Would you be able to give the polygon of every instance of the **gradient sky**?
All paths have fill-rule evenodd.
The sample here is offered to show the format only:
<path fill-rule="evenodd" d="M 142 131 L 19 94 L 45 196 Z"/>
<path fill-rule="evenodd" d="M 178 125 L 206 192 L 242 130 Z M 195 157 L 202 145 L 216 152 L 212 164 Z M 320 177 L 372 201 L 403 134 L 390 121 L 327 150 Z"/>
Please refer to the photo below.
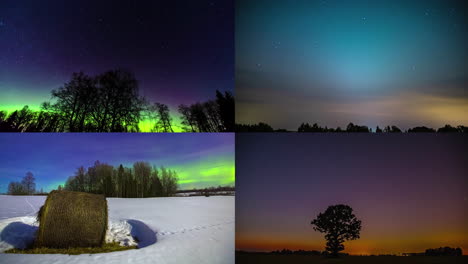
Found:
<path fill-rule="evenodd" d="M 353 254 L 368 254 L 420 252 L 428 248 L 445 246 L 460 247 L 468 254 L 468 157 L 466 153 L 468 138 L 463 135 L 420 135 L 402 134 L 398 135 L 296 134 L 251 134 L 236 134 L 236 248 L 242 250 L 265 251 L 287 248 L 293 249 L 324 250 L 326 240 L 321 233 L 314 231 L 309 222 L 331 205 L 342 203 L 350 205 L 358 218 L 362 220 L 361 239 L 344 243 L 346 252 Z"/>
<path fill-rule="evenodd" d="M 341 1 L 327 0 L 300 0 L 294 1 L 260 0 L 256 1 L 240 0 L 236 2 L 236 112 L 237 123 L 267 122 L 274 127 L 296 130 L 302 122 L 317 122 L 323 126 L 344 127 L 350 122 L 371 126 L 396 125 L 403 129 L 424 125 L 438 128 L 446 124 L 459 125 L 468 125 L 468 48 L 468 22 L 466 1 L 440 0 L 419 1 L 397 0 L 380 1 L 368 0 Z"/>
<path fill-rule="evenodd" d="M 88 74 L 93 75 L 117 68 L 125 68 L 135 73 L 140 85 L 140 93 L 150 100 L 168 104 L 176 114 L 176 107 L 180 104 L 189 104 L 214 98 L 216 89 L 223 91 L 233 91 L 234 57 L 234 4 L 232 0 L 224 1 L 206 0 L 188 1 L 176 0 L 172 1 L 78 0 L 63 1 L 55 0 L 45 2 L 33 0 L 1 0 L 0 5 L 0 109 L 10 110 L 21 108 L 26 104 L 36 110 L 41 103 L 50 99 L 50 90 L 58 88 L 70 79 L 73 72 L 83 71 Z"/>
<path fill-rule="evenodd" d="M 155 133 L 150 134 L 142 133 L 113 133 L 109 134 L 89 133 L 76 133 L 72 134 L 64 133 L 44 133 L 40 134 L 2 133 L 0 137 L 1 152 L 0 157 L 0 193 L 5 192 L 10 181 L 20 181 L 27 171 L 31 171 L 36 179 L 36 190 L 49 191 L 64 183 L 68 177 L 73 175 L 77 168 L 81 166 L 87 168 L 93 165 L 96 160 L 110 164 L 115 167 L 121 164 L 127 167 L 131 167 L 135 161 L 146 161 L 158 167 L 162 166 L 177 171 L 179 178 L 179 189 L 201 188 L 222 185 L 234 185 L 234 133 L 187 133 L 177 134 Z"/>

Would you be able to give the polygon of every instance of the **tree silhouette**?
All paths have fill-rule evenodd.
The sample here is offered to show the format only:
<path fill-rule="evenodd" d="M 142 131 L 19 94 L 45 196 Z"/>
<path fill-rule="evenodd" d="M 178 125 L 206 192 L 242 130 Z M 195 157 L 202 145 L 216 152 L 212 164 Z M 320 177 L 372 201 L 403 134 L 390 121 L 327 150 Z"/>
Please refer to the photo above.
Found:
<path fill-rule="evenodd" d="M 274 132 L 274 129 L 268 124 L 260 122 L 261 123 L 250 125 L 240 124 L 236 124 L 236 132 Z"/>
<path fill-rule="evenodd" d="M 438 129 L 437 132 L 440 133 L 458 132 L 462 132 L 460 130 L 460 126 L 459 128 L 453 127 L 450 125 L 447 124 L 443 127 Z"/>
<path fill-rule="evenodd" d="M 372 132 L 372 128 L 366 126 L 356 125 L 353 123 L 349 123 L 346 128 L 346 130 L 340 129 L 342 128 L 338 126 L 335 130 L 334 128 L 323 127 L 314 122 L 313 126 L 308 123 L 301 123 L 297 130 L 297 132 L 333 133 L 338 133 L 345 132 L 349 133 L 360 132 Z M 282 129 L 275 129 L 265 123 L 261 122 L 257 124 L 235 124 L 235 132 L 289 132 L 288 130 Z M 410 133 L 415 132 L 447 133 L 449 132 L 468 133 L 468 127 L 460 125 L 456 127 L 452 127 L 451 125 L 446 125 L 436 130 L 424 126 L 420 127 L 411 128 L 404 132 Z M 383 129 L 378 126 L 376 128 L 375 133 L 404 133 L 401 129 L 396 126 L 392 125 L 393 126 L 385 126 Z"/>
<path fill-rule="evenodd" d="M 371 132 L 367 126 L 354 125 L 353 123 L 349 123 L 346 130 L 348 132 L 362 132 L 366 133 Z"/>
<path fill-rule="evenodd" d="M 347 240 L 354 240 L 360 238 L 361 222 L 353 213 L 353 209 L 347 205 L 339 204 L 337 205 L 329 206 L 324 213 L 320 213 L 311 223 L 314 230 L 325 234 L 325 239 L 327 240 L 326 249 L 332 256 L 338 256 L 338 252 L 344 250 L 344 246 L 343 243 Z"/>
<path fill-rule="evenodd" d="M 73 73 L 70 80 L 60 87 L 51 91 L 51 101 L 42 103 L 40 111 L 33 111 L 26 105 L 20 110 L 16 110 L 9 113 L 0 110 L 0 131 L 5 132 L 139 132 L 139 123 L 147 118 L 155 121 L 154 132 L 173 132 L 173 125 L 169 107 L 161 103 L 149 103 L 145 97 L 139 95 L 138 82 L 132 72 L 121 69 L 115 69 L 93 77 L 81 72 Z M 183 105 L 179 106 L 179 111 L 182 116 L 182 129 L 188 132 L 234 132 L 234 98 L 230 92 L 222 93 L 216 90 L 216 99 L 187 106 Z"/>
<path fill-rule="evenodd" d="M 21 181 L 22 182 L 10 182 L 8 186 L 8 194 L 15 195 L 30 195 L 34 194 L 36 190 L 35 189 L 36 185 L 35 183 L 35 179 L 32 173 L 31 172 L 27 172 L 26 174 Z"/>
<path fill-rule="evenodd" d="M 235 106 L 234 98 L 231 93 L 227 92 L 223 94 L 216 90 L 216 100 L 211 100 L 201 103 L 196 103 L 188 106 L 186 105 L 179 105 L 178 110 L 181 115 L 183 130 L 187 132 L 227 132 L 234 131 L 235 124 L 234 119 L 234 104 Z"/>
<path fill-rule="evenodd" d="M 21 182 L 21 183 L 24 187 L 26 193 L 30 195 L 35 193 L 35 189 L 36 185 L 35 183 L 35 179 L 32 173 L 31 172 L 27 172 L 25 176 L 23 178 Z"/>
<path fill-rule="evenodd" d="M 234 131 L 235 127 L 235 102 L 234 98 L 232 94 L 228 92 L 225 92 L 224 95 L 219 91 L 217 89 L 216 94 L 216 101 L 217 105 L 219 108 L 219 115 L 224 131 Z"/>
<path fill-rule="evenodd" d="M 81 72 L 77 73 L 73 73 L 71 80 L 58 89 L 51 92 L 54 103 L 44 103 L 42 106 L 43 110 L 56 114 L 60 117 L 61 125 L 57 130 L 75 132 L 80 131 L 103 132 L 118 132 L 137 131 L 140 118 L 140 112 L 144 109 L 145 103 L 143 98 L 138 95 L 138 85 L 137 81 L 132 73 L 121 69 L 116 69 L 94 77 L 88 76 Z"/>
<path fill-rule="evenodd" d="M 443 247 L 432 249 L 428 249 L 425 251 L 425 255 L 428 256 L 462 256 L 462 249 L 460 248 L 453 248 L 449 247 L 445 246 L 447 247 Z"/>
<path fill-rule="evenodd" d="M 410 128 L 408 131 L 408 133 L 430 133 L 437 132 L 434 129 L 423 126 L 418 127 Z"/>
<path fill-rule="evenodd" d="M 152 110 L 155 114 L 155 118 L 157 121 L 155 124 L 154 129 L 153 127 L 154 132 L 174 132 L 172 128 L 172 119 L 170 116 L 169 112 L 169 108 L 167 105 L 160 103 L 156 103 L 152 106 Z"/>
<path fill-rule="evenodd" d="M 94 106 L 93 115 L 93 119 L 96 124 L 98 132 L 116 132 L 137 131 L 141 113 L 144 109 L 145 105 L 145 100 L 138 95 L 138 83 L 134 76 L 131 72 L 123 70 L 115 70 L 109 71 L 97 77 L 98 81 L 98 94 L 99 102 Z"/>
<path fill-rule="evenodd" d="M 147 162 L 138 161 L 134 163 L 132 168 L 126 168 L 121 164 L 117 167 L 97 161 L 90 167 L 87 170 L 82 166 L 77 169 L 74 175 L 69 177 L 66 182 L 64 188 L 65 190 L 86 192 L 99 194 L 103 194 L 107 197 L 115 197 L 138 198 L 168 196 L 172 196 L 178 191 L 178 177 L 176 172 L 170 169 L 153 167 Z M 11 188 L 19 192 L 23 192 L 23 186 L 19 187 L 13 183 Z"/>

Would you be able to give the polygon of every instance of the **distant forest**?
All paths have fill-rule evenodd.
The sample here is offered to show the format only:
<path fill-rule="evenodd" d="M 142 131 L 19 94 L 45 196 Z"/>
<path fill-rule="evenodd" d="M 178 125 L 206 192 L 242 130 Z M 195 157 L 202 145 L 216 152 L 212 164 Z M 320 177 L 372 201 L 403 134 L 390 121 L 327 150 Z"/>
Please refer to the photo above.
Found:
<path fill-rule="evenodd" d="M 325 133 L 329 132 L 333 133 L 350 132 L 373 133 L 371 132 L 380 133 L 418 133 L 422 132 L 435 133 L 446 133 L 450 132 L 461 133 L 468 133 L 468 127 L 460 125 L 461 126 L 454 127 L 450 125 L 446 125 L 443 127 L 437 129 L 430 128 L 423 126 L 414 127 L 407 130 L 403 131 L 396 126 L 387 126 L 381 129 L 378 125 L 374 131 L 370 128 L 366 126 L 356 125 L 350 122 L 344 130 L 340 127 L 334 128 L 322 127 L 315 123 L 312 126 L 308 123 L 303 123 L 298 127 L 297 131 L 289 131 L 285 129 L 274 129 L 269 125 L 265 123 L 260 122 L 260 123 L 251 125 L 249 124 L 236 124 L 235 132 L 314 132 Z"/>
<path fill-rule="evenodd" d="M 461 248 L 454 248 L 446 246 L 447 247 L 443 247 L 431 249 L 427 249 L 423 252 L 415 253 L 402 253 L 398 255 L 394 254 L 390 254 L 368 255 L 371 256 L 399 256 L 399 255 L 404 256 L 462 256 L 463 252 Z M 277 255 L 299 255 L 320 256 L 328 256 L 329 252 L 325 251 L 309 250 L 301 250 L 303 249 L 293 251 L 288 249 L 283 249 L 281 250 L 277 250 L 269 252 L 258 252 L 240 251 L 236 251 L 236 254 L 254 254 Z M 348 256 L 348 253 L 340 253 L 340 256 Z"/>
<path fill-rule="evenodd" d="M 165 197 L 174 196 L 178 190 L 178 177 L 175 171 L 162 167 L 159 168 L 152 166 L 147 162 L 135 162 L 132 168 L 124 167 L 122 164 L 115 168 L 111 165 L 97 161 L 92 166 L 86 169 L 82 166 L 77 169 L 73 176 L 69 177 L 64 186 L 59 185 L 57 190 L 66 190 L 102 194 L 108 197 L 137 198 L 154 197 Z M 28 172 L 21 182 L 10 182 L 8 189 L 8 194 L 13 195 L 31 195 L 36 194 L 35 185 L 35 179 L 32 173 Z M 41 189 L 40 194 L 45 194 Z"/>
<path fill-rule="evenodd" d="M 138 198 L 155 197 L 165 197 L 172 196 L 178 191 L 178 177 L 175 171 L 161 167 L 159 168 L 152 166 L 147 162 L 135 162 L 132 168 L 124 167 L 122 164 L 115 168 L 111 165 L 97 161 L 94 165 L 86 169 L 82 166 L 78 168 L 74 175 L 69 177 L 63 188 L 64 190 L 86 192 L 90 193 L 103 194 L 107 197 Z"/>
<path fill-rule="evenodd" d="M 125 70 L 120 69 L 108 71 L 96 76 L 90 76 L 81 72 L 73 74 L 70 80 L 61 87 L 51 91 L 51 102 L 43 102 L 40 111 L 33 111 L 27 106 L 9 113 L 0 110 L 0 131 L 5 132 L 140 132 L 139 123 L 145 119 L 154 122 L 154 126 L 150 132 L 174 132 L 174 126 L 180 126 L 184 132 L 233 132 L 235 127 L 234 114 L 234 96 L 228 92 L 223 93 L 216 91 L 215 99 L 204 102 L 198 102 L 191 105 L 178 105 L 178 111 L 181 116 L 181 124 L 174 124 L 168 106 L 161 103 L 151 103 L 145 98 L 139 95 L 138 82 L 133 74 Z"/>
<path fill-rule="evenodd" d="M 233 186 L 220 186 L 216 187 L 211 187 L 199 189 L 193 188 L 194 189 L 182 190 L 178 190 L 177 193 L 178 196 L 205 196 L 207 197 L 217 195 L 234 195 L 235 193 L 235 187 Z"/>

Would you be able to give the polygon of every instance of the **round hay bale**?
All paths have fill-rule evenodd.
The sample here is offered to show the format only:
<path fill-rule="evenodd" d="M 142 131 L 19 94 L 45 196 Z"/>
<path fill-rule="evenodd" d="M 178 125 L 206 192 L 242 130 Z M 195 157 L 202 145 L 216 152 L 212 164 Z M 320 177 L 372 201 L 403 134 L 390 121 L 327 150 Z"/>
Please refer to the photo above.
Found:
<path fill-rule="evenodd" d="M 80 192 L 64 191 L 52 191 L 48 196 L 45 203 L 38 214 L 39 228 L 35 243 L 35 247 L 63 248 L 78 247 L 98 247 L 104 244 L 108 221 L 107 202 L 103 195 L 92 194 Z"/>

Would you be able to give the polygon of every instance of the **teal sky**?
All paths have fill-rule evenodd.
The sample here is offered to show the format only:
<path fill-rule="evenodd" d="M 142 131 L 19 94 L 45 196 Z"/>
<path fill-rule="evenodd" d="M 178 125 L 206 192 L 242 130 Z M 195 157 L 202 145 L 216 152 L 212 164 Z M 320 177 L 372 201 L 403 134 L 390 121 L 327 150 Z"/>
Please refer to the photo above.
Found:
<path fill-rule="evenodd" d="M 468 125 L 468 97 L 467 91 L 468 75 L 466 64 L 468 60 L 468 27 L 465 1 L 405 1 L 401 0 L 385 1 L 356 0 L 352 1 L 324 0 L 313 1 L 255 1 L 239 0 L 236 6 L 236 85 L 237 105 L 236 120 L 240 123 L 266 122 L 277 128 L 296 129 L 303 122 L 317 122 L 323 126 L 344 127 L 350 122 L 371 126 L 395 125 L 405 128 L 421 125 L 439 127 L 446 124 Z"/>

